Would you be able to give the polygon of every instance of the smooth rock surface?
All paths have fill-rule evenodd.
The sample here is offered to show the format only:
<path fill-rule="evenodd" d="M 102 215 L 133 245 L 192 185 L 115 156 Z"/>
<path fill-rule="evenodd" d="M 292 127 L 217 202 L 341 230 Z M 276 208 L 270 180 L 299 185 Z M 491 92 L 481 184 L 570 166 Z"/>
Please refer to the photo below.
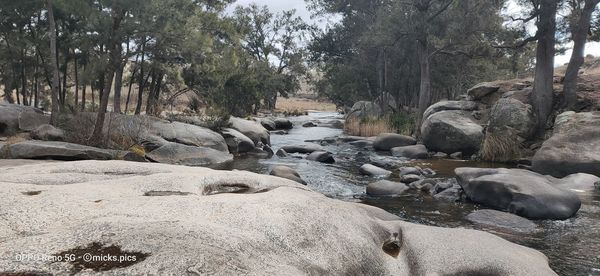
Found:
<path fill-rule="evenodd" d="M 381 180 L 375 182 L 369 183 L 366 189 L 366 194 L 373 196 L 398 196 L 402 194 L 410 188 L 403 183 L 396 182 L 385 180 Z"/>
<path fill-rule="evenodd" d="M 532 160 L 533 166 L 533 170 L 542 174 L 548 174 L 557 177 L 562 177 L 576 173 L 586 173 L 600 176 L 600 112 L 592 112 L 582 113 L 566 112 L 559 115 L 556 119 L 553 133 L 551 137 L 543 143 L 541 148 L 536 152 Z"/>
<path fill-rule="evenodd" d="M 304 185 L 308 185 L 307 184 L 295 170 L 287 166 L 278 165 L 278 166 L 273 167 L 270 172 L 270 175 L 287 179 Z"/>
<path fill-rule="evenodd" d="M 189 146 L 177 143 L 167 142 L 167 143 L 156 149 L 146 154 L 146 158 L 154 162 L 169 164 L 192 166 L 205 166 L 216 165 L 232 161 L 234 157 L 230 154 L 209 148 L 193 146 Z"/>
<path fill-rule="evenodd" d="M 44 114 L 40 111 L 35 109 L 29 109 L 19 114 L 19 129 L 25 131 L 32 131 L 43 125 L 46 125 L 50 123 L 50 116 Z"/>
<path fill-rule="evenodd" d="M 410 159 L 425 159 L 429 157 L 429 153 L 427 148 L 423 145 L 418 145 L 398 147 L 396 147 L 391 149 L 391 152 L 393 156 L 409 158 Z"/>
<path fill-rule="evenodd" d="M 306 157 L 307 160 L 315 161 L 323 163 L 327 163 L 330 164 L 335 163 L 335 160 L 331 153 L 323 151 L 317 151 L 313 152 Z"/>
<path fill-rule="evenodd" d="M 390 176 L 392 172 L 376 166 L 369 164 L 364 164 L 359 168 L 359 172 L 364 175 L 375 176 L 382 177 L 386 177 Z"/>
<path fill-rule="evenodd" d="M 109 150 L 69 143 L 54 141 L 49 141 L 30 140 L 7 145 L 3 150 L 6 155 L 4 158 L 17 159 L 43 159 L 66 160 L 110 160 L 116 158 L 118 152 L 113 150 Z"/>
<path fill-rule="evenodd" d="M 89 248 L 91 244 L 110 245 L 125 252 L 145 256 L 142 260 L 124 267 L 105 266 L 103 273 L 113 275 L 282 275 L 350 275 L 556 275 L 550 268 L 546 257 L 537 251 L 515 244 L 485 232 L 463 229 L 450 229 L 419 225 L 401 221 L 395 216 L 375 207 L 331 199 L 288 180 L 244 172 L 216 171 L 207 169 L 143 163 L 86 161 L 80 162 L 0 168 L 0 208 L 3 218 L 0 222 L 0 256 L 12 256 L 0 259 L 0 273 L 69 275 L 73 272 L 71 263 L 46 261 L 17 261 L 14 257 L 17 253 L 35 252 L 51 255 L 79 248 Z M 23 194 L 39 190 L 37 195 Z M 94 273 L 88 269 L 83 274 Z"/>
<path fill-rule="evenodd" d="M 477 103 L 473 101 L 440 101 L 428 107 L 424 113 L 422 118 L 427 118 L 431 115 L 441 111 L 452 110 L 472 111 L 478 109 Z"/>
<path fill-rule="evenodd" d="M 316 151 L 325 151 L 325 149 L 321 146 L 317 144 L 311 143 L 306 143 L 308 144 L 294 145 L 287 145 L 282 147 L 282 149 L 286 151 L 288 153 L 294 153 L 309 154 Z"/>
<path fill-rule="evenodd" d="M 253 141 L 249 138 L 240 132 L 234 129 L 228 128 L 222 130 L 222 134 L 227 144 L 230 153 L 246 153 L 251 151 L 255 149 L 255 145 Z"/>
<path fill-rule="evenodd" d="M 29 112 L 35 113 L 43 115 L 41 110 L 36 109 L 32 107 L 25 106 L 13 104 L 4 103 L 0 103 L 0 136 L 11 136 L 15 134 L 20 130 L 19 125 L 19 117 L 22 113 Z"/>
<path fill-rule="evenodd" d="M 408 146 L 416 144 L 416 139 L 412 137 L 404 135 L 392 133 L 382 133 L 376 137 L 373 143 L 374 150 L 384 151 L 388 151 L 396 147 Z"/>
<path fill-rule="evenodd" d="M 34 139 L 48 141 L 64 141 L 65 139 L 65 132 L 61 129 L 60 129 L 48 124 L 45 124 L 40 126 L 31 132 L 31 137 Z"/>
<path fill-rule="evenodd" d="M 499 90 L 500 86 L 496 83 L 490 82 L 485 82 L 476 85 L 468 90 L 467 94 L 475 100 L 478 100 L 486 96 Z"/>
<path fill-rule="evenodd" d="M 502 230 L 506 230 L 516 232 L 527 233 L 535 231 L 537 227 L 537 224 L 525 218 L 512 214 L 495 210 L 488 209 L 484 209 L 471 212 L 464 218 L 473 223 Z"/>
<path fill-rule="evenodd" d="M 501 211 L 505 211 L 532 219 L 566 219 L 575 215 L 581 206 L 581 202 L 578 196 L 570 191 L 556 187 L 551 178 L 530 171 L 518 169 L 491 169 L 469 168 L 457 168 L 455 171 L 459 185 L 463 188 L 467 196 L 473 201 Z"/>
<path fill-rule="evenodd" d="M 293 124 L 289 119 L 283 118 L 278 118 L 274 120 L 276 130 L 289 130 L 293 128 Z"/>
<path fill-rule="evenodd" d="M 150 123 L 150 128 L 149 132 L 158 136 L 170 142 L 173 142 L 189 146 L 204 147 L 213 149 L 224 152 L 228 152 L 228 146 L 223 136 L 207 128 L 180 122 L 155 121 L 155 122 Z"/>
<path fill-rule="evenodd" d="M 231 117 L 229 121 L 232 128 L 242 133 L 253 141 L 257 145 L 260 141 L 264 144 L 270 145 L 270 134 L 268 130 L 263 127 L 260 123 L 253 121 L 243 119 L 234 117 Z"/>
<path fill-rule="evenodd" d="M 443 152 L 449 154 L 456 152 L 463 152 L 469 155 L 478 151 L 483 140 L 484 135 L 482 126 L 478 124 L 472 119 L 470 115 L 462 111 L 442 111 L 434 114 L 425 119 L 421 127 L 421 131 L 423 143 L 429 150 Z"/>

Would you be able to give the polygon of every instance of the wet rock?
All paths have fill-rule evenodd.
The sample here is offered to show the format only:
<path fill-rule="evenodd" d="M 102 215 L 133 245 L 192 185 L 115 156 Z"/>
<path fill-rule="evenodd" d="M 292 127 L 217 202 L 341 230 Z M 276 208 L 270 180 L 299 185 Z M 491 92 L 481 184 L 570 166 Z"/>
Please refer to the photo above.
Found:
<path fill-rule="evenodd" d="M 396 182 L 385 180 L 380 180 L 380 181 L 369 183 L 366 189 L 366 194 L 373 196 L 398 196 L 402 194 L 410 188 L 403 183 Z"/>
<path fill-rule="evenodd" d="M 304 185 L 308 185 L 307 184 L 295 170 L 289 167 L 279 165 L 274 167 L 271 170 L 270 175 L 279 177 L 291 180 L 299 183 Z"/>
<path fill-rule="evenodd" d="M 463 153 L 461 152 L 456 152 L 451 154 L 448 156 L 452 159 L 459 160 L 463 159 Z"/>
<path fill-rule="evenodd" d="M 340 120 L 334 120 L 327 122 L 328 123 L 322 125 L 322 127 L 327 127 L 337 129 L 344 129 L 344 122 Z"/>
<path fill-rule="evenodd" d="M 423 143 L 428 149 L 447 153 L 462 152 L 468 155 L 472 154 L 478 151 L 484 136 L 482 126 L 478 124 L 466 113 L 462 111 L 441 111 L 430 116 L 422 123 L 421 130 Z"/>
<path fill-rule="evenodd" d="M 412 145 L 414 146 L 410 146 L 396 147 L 391 149 L 391 152 L 393 156 L 403 157 L 411 159 L 425 159 L 429 157 L 429 154 L 427 148 L 423 145 Z"/>
<path fill-rule="evenodd" d="M 340 135 L 342 136 L 337 137 L 338 141 L 342 142 L 343 143 L 347 143 L 362 140 L 368 140 L 372 141 L 377 137 L 370 137 L 354 136 Z"/>
<path fill-rule="evenodd" d="M 156 149 L 146 154 L 146 158 L 151 161 L 159 163 L 192 166 L 207 166 L 216 165 L 228 162 L 233 161 L 233 157 L 231 154 L 222 152 L 214 149 L 202 147 L 192 146 L 177 143 L 167 142 L 167 143 Z"/>
<path fill-rule="evenodd" d="M 400 167 L 399 170 L 399 175 L 402 176 L 410 174 L 421 175 L 422 175 L 422 171 L 420 168 L 416 167 Z"/>
<path fill-rule="evenodd" d="M 283 149 L 279 149 L 275 154 L 276 156 L 281 157 L 285 157 L 289 156 L 287 152 Z"/>
<path fill-rule="evenodd" d="M 425 192 L 430 192 L 436 184 L 437 179 L 420 179 L 420 180 L 412 182 L 408 184 L 411 189 L 414 189 L 419 190 Z"/>
<path fill-rule="evenodd" d="M 600 112 L 592 112 L 582 113 L 566 112 L 559 115 L 556 119 L 553 133 L 551 137 L 542 144 L 542 146 L 535 154 L 532 161 L 533 165 L 533 170 L 542 174 L 548 174 L 557 177 L 562 177 L 576 173 L 586 173 L 600 176 Z"/>
<path fill-rule="evenodd" d="M 275 135 L 287 135 L 288 133 L 287 131 L 283 130 L 278 130 L 274 131 L 270 131 L 270 134 Z"/>
<path fill-rule="evenodd" d="M 491 169 L 469 168 L 459 168 L 455 170 L 459 185 L 463 188 L 467 196 L 473 201 L 501 211 L 505 211 L 532 219 L 566 219 L 574 216 L 581 206 L 581 201 L 575 193 L 556 187 L 551 178 L 529 171 L 518 169 Z"/>
<path fill-rule="evenodd" d="M 600 177 L 594 175 L 582 173 L 576 173 L 578 174 L 573 174 L 565 177 L 561 179 L 554 180 L 555 186 L 560 188 L 565 189 L 571 190 L 577 192 L 589 192 L 594 190 L 595 186 L 594 184 L 600 181 Z"/>
<path fill-rule="evenodd" d="M 307 122 L 302 125 L 302 126 L 306 128 L 317 127 L 317 125 L 313 122 Z"/>
<path fill-rule="evenodd" d="M 257 158 L 266 159 L 270 158 L 274 155 L 274 151 L 272 149 L 269 145 L 264 145 L 260 142 L 253 150 L 247 153 L 248 155 L 253 156 Z"/>
<path fill-rule="evenodd" d="M 424 113 L 423 118 L 427 118 L 431 115 L 441 111 L 453 110 L 470 111 L 476 110 L 478 107 L 476 102 L 472 101 L 441 101 L 434 104 L 427 108 Z"/>
<path fill-rule="evenodd" d="M 434 186 L 431 191 L 432 193 L 432 195 L 438 194 L 442 192 L 447 189 L 449 189 L 455 186 L 456 185 L 458 185 L 456 179 L 440 179 Z M 461 187 L 459 186 L 458 186 L 459 188 Z"/>
<path fill-rule="evenodd" d="M 442 200 L 450 202 L 456 202 L 463 201 L 464 199 L 464 194 L 462 188 L 457 184 L 456 184 L 451 187 L 434 194 L 433 195 L 434 199 Z M 432 188 L 435 190 L 436 188 L 437 187 Z"/>
<path fill-rule="evenodd" d="M 392 172 L 376 166 L 369 164 L 364 164 L 359 168 L 359 172 L 364 175 L 380 177 L 389 177 L 392 173 Z"/>
<path fill-rule="evenodd" d="M 436 153 L 432 156 L 433 158 L 444 159 L 449 157 L 449 155 L 445 153 L 441 152 L 438 152 Z"/>
<path fill-rule="evenodd" d="M 483 98 L 488 95 L 497 91 L 501 88 L 500 87 L 497 83 L 488 82 L 484 82 L 486 83 L 481 83 L 476 85 L 468 90 L 467 93 L 473 100 L 478 100 Z"/>
<path fill-rule="evenodd" d="M 378 208 L 329 198 L 289 180 L 239 171 L 217 171 L 208 169 L 157 164 L 114 161 L 104 162 L 87 161 L 74 163 L 61 163 L 0 168 L 0 208 L 3 218 L 0 228 L 0 239 L 7 241 L 0 246 L 0 256 L 12 256 L 25 250 L 50 254 L 65 252 L 98 252 L 146 256 L 134 265 L 114 268 L 108 262 L 105 274 L 134 275 L 233 275 L 242 274 L 259 275 L 308 275 L 313 274 L 346 275 L 350 274 L 383 275 L 556 275 L 549 266 L 547 258 L 541 253 L 482 231 L 433 227 L 406 222 Z M 73 275 L 73 265 L 46 260 L 24 262 L 12 257 L 0 259 L 1 272 L 59 275 Z M 151 191 L 173 192 L 172 196 L 149 197 L 144 195 Z M 38 196 L 26 196 L 20 193 L 28 191 L 43 191 Z M 80 274 L 93 274 L 94 270 L 84 270 Z M 96 242 L 105 246 L 88 246 Z"/>
<path fill-rule="evenodd" d="M 6 145 L 4 151 L 9 155 L 5 158 L 14 159 L 43 159 L 66 160 L 108 160 L 115 159 L 117 155 L 117 151 L 103 149 L 64 142 L 52 141 L 29 140 L 12 144 Z"/>
<path fill-rule="evenodd" d="M 31 133 L 31 137 L 34 139 L 48 141 L 64 141 L 65 139 L 65 135 L 64 131 L 51 125 L 47 124 L 46 125 L 42 125 L 37 128 L 33 131 Z"/>
<path fill-rule="evenodd" d="M 278 118 L 274 120 L 275 125 L 275 129 L 278 130 L 288 130 L 293 129 L 293 123 L 288 119 L 282 118 Z"/>
<path fill-rule="evenodd" d="M 423 177 L 419 175 L 415 174 L 406 174 L 408 175 L 403 175 L 400 177 L 400 181 L 403 183 L 409 184 L 423 179 Z"/>
<path fill-rule="evenodd" d="M 229 121 L 232 128 L 240 132 L 252 140 L 256 146 L 260 142 L 264 144 L 270 145 L 270 135 L 268 130 L 263 127 L 260 123 L 253 121 L 243 119 L 234 117 L 231 117 Z"/>
<path fill-rule="evenodd" d="M 259 121 L 262 126 L 269 131 L 272 131 L 277 130 L 276 124 L 274 120 L 270 118 L 261 118 Z"/>
<path fill-rule="evenodd" d="M 234 129 L 228 128 L 222 130 L 222 134 L 227 144 L 230 153 L 246 153 L 251 151 L 255 149 L 255 145 L 253 141 L 249 138 L 240 132 Z"/>
<path fill-rule="evenodd" d="M 349 143 L 349 144 L 354 146 L 363 148 L 372 147 L 373 145 L 373 141 L 371 140 L 356 140 L 358 141 L 353 141 Z"/>
<path fill-rule="evenodd" d="M 308 144 L 294 145 L 287 145 L 282 147 L 282 149 L 286 151 L 288 153 L 294 153 L 309 154 L 316 151 L 325 151 L 325 150 L 322 146 L 312 143 L 306 143 Z"/>
<path fill-rule="evenodd" d="M 335 163 L 335 159 L 333 157 L 331 153 L 323 151 L 316 151 L 314 152 L 313 152 L 306 157 L 307 160 L 315 161 L 323 163 L 327 163 L 330 164 Z"/>
<path fill-rule="evenodd" d="M 368 158 L 368 162 L 373 165 L 383 168 L 388 169 L 392 169 L 397 168 L 403 165 L 404 161 L 400 159 L 394 157 L 384 156 L 371 156 Z"/>
<path fill-rule="evenodd" d="M 502 230 L 506 230 L 514 232 L 527 233 L 534 232 L 537 228 L 537 224 L 525 218 L 512 214 L 495 210 L 486 209 L 474 211 L 467 215 L 466 219 L 474 224 L 478 224 L 483 226 L 490 227 Z"/>
<path fill-rule="evenodd" d="M 429 168 L 423 168 L 425 169 L 421 169 L 423 175 L 428 176 L 435 176 L 437 174 L 433 169 Z"/>
<path fill-rule="evenodd" d="M 393 148 L 398 147 L 414 145 L 416 144 L 416 139 L 412 137 L 398 134 L 390 133 L 382 133 L 376 137 L 373 143 L 373 147 L 377 150 L 382 151 L 389 151 Z"/>

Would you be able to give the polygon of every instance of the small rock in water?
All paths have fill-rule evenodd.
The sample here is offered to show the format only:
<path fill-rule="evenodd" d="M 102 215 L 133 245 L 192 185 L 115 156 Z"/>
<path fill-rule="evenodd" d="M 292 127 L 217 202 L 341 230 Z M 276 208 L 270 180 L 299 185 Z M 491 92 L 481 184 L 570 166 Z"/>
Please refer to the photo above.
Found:
<path fill-rule="evenodd" d="M 432 169 L 430 168 L 426 168 L 421 170 L 423 174 L 423 175 L 430 176 L 435 176 L 437 173 Z"/>
<path fill-rule="evenodd" d="M 335 159 L 333 157 L 331 153 L 323 151 L 315 151 L 306 157 L 307 160 L 315 161 L 323 163 L 328 163 L 330 164 L 335 163 Z"/>
<path fill-rule="evenodd" d="M 463 153 L 461 152 L 457 152 L 450 154 L 450 158 L 455 159 L 462 159 L 463 157 Z"/>
<path fill-rule="evenodd" d="M 365 192 L 369 195 L 376 196 L 397 196 L 402 194 L 410 188 L 403 183 L 396 182 L 385 180 L 380 180 L 380 181 L 369 183 Z"/>
<path fill-rule="evenodd" d="M 302 126 L 306 128 L 314 127 L 318 127 L 317 126 L 315 123 L 311 122 L 307 122 L 302 125 Z"/>
<path fill-rule="evenodd" d="M 410 188 L 426 192 L 429 192 L 434 186 L 436 184 L 434 179 L 423 179 L 416 181 L 409 184 L 409 186 Z"/>
<path fill-rule="evenodd" d="M 447 154 L 443 152 L 438 152 L 436 153 L 431 157 L 435 158 L 439 158 L 441 159 L 448 158 L 448 154 Z"/>
<path fill-rule="evenodd" d="M 406 183 L 412 183 L 418 181 L 422 179 L 422 176 L 414 174 L 409 174 L 401 176 L 401 182 Z"/>
<path fill-rule="evenodd" d="M 285 166 L 278 165 L 278 166 L 273 167 L 270 173 L 270 175 L 288 179 L 302 184 L 307 186 L 307 184 L 300 176 L 296 171 L 289 167 Z"/>
<path fill-rule="evenodd" d="M 403 167 L 399 168 L 399 175 L 402 176 L 411 174 L 418 175 L 422 175 L 422 171 L 419 168 L 415 167 Z"/>
<path fill-rule="evenodd" d="M 276 153 L 277 156 L 280 157 L 287 157 L 288 155 L 288 153 L 283 149 L 279 149 Z"/>
<path fill-rule="evenodd" d="M 364 175 L 375 176 L 382 177 L 386 177 L 391 176 L 392 172 L 376 166 L 369 164 L 365 164 L 359 168 L 359 172 Z"/>
<path fill-rule="evenodd" d="M 465 217 L 467 220 L 473 223 L 495 228 L 518 232 L 523 232 L 523 233 L 536 231 L 537 224 L 525 218 L 512 214 L 504 212 L 488 209 L 474 211 Z"/>

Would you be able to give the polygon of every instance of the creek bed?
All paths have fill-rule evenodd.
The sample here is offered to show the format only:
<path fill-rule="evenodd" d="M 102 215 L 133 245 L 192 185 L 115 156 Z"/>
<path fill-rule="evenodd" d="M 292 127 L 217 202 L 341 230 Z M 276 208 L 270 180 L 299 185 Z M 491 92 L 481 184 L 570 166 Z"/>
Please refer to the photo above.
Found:
<path fill-rule="evenodd" d="M 469 202 L 453 203 L 435 199 L 428 194 L 412 191 L 400 197 L 390 198 L 368 197 L 365 193 L 366 186 L 373 178 L 359 175 L 358 169 L 363 163 L 356 160 L 359 156 L 366 157 L 379 154 L 344 143 L 324 145 L 325 149 L 333 153 L 336 160 L 335 164 L 324 164 L 303 159 L 300 154 L 282 158 L 276 156 L 271 159 L 261 160 L 250 158 L 237 158 L 227 169 L 247 170 L 263 174 L 269 172 L 271 167 L 278 165 L 284 165 L 294 168 L 308 183 L 309 187 L 330 197 L 348 201 L 358 202 L 382 208 L 408 221 L 422 224 L 445 227 L 458 227 L 479 229 L 493 233 L 513 242 L 539 250 L 548 256 L 552 268 L 561 275 L 600 275 L 600 193 L 596 191 L 582 197 L 582 207 L 574 218 L 562 221 L 537 221 L 540 231 L 528 234 L 503 232 L 474 225 L 465 219 L 466 214 L 483 207 Z M 285 145 L 303 144 L 307 140 L 317 140 L 329 137 L 337 137 L 343 134 L 343 130 L 326 127 L 302 128 L 302 123 L 309 121 L 326 123 L 332 120 L 340 120 L 344 117 L 338 113 L 324 112 L 311 112 L 306 116 L 288 118 L 296 125 L 287 135 L 270 135 L 274 151 Z M 406 163 L 407 167 L 417 165 L 430 168 L 437 172 L 437 177 L 454 177 L 454 167 L 505 167 L 501 164 L 480 162 L 445 160 L 420 160 Z"/>

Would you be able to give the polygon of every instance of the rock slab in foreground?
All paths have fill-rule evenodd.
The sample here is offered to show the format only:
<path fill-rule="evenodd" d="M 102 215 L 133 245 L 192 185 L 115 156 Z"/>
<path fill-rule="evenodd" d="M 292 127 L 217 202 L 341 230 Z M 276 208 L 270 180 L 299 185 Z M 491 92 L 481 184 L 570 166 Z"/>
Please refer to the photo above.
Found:
<path fill-rule="evenodd" d="M 600 112 L 592 112 L 582 113 L 566 112 L 559 115 L 556 119 L 553 134 L 549 139 L 544 142 L 542 146 L 535 154 L 532 161 L 534 171 L 544 174 L 548 174 L 557 177 L 562 177 L 576 173 L 586 173 L 600 176 Z"/>
<path fill-rule="evenodd" d="M 530 171 L 519 169 L 491 169 L 469 168 L 457 168 L 455 171 L 459 185 L 463 188 L 467 196 L 473 201 L 495 209 L 512 213 L 531 219 L 566 219 L 574 216 L 581 206 L 581 201 L 576 194 L 568 190 L 556 187 L 553 178 L 544 176 Z"/>
<path fill-rule="evenodd" d="M 50 255 L 85 247 L 97 254 L 98 245 L 105 245 L 129 254 L 144 257 L 120 267 L 112 265 L 103 266 L 99 272 L 115 275 L 230 275 L 234 274 L 269 275 L 345 274 L 382 275 L 556 275 L 548 266 L 547 258 L 539 252 L 510 242 L 485 232 L 462 229 L 448 229 L 407 223 L 378 208 L 328 198 L 294 182 L 279 178 L 235 171 L 216 171 L 208 169 L 143 163 L 85 161 L 79 162 L 0 168 L 0 208 L 4 216 L 0 226 L 0 256 L 11 256 L 24 252 L 37 252 Z M 43 261 L 18 261 L 11 257 L 0 259 L 0 273 L 72 274 L 72 263 Z"/>
<path fill-rule="evenodd" d="M 169 164 L 192 166 L 206 166 L 222 164 L 233 160 L 233 156 L 231 154 L 223 152 L 210 148 L 191 146 L 176 143 L 166 142 L 164 145 L 146 154 L 146 158 L 154 162 Z"/>
<path fill-rule="evenodd" d="M 65 142 L 49 141 L 30 140 L 7 145 L 3 148 L 4 156 L 3 158 L 16 159 L 45 159 L 68 160 L 110 160 L 118 157 L 118 151 L 103 149 Z"/>

